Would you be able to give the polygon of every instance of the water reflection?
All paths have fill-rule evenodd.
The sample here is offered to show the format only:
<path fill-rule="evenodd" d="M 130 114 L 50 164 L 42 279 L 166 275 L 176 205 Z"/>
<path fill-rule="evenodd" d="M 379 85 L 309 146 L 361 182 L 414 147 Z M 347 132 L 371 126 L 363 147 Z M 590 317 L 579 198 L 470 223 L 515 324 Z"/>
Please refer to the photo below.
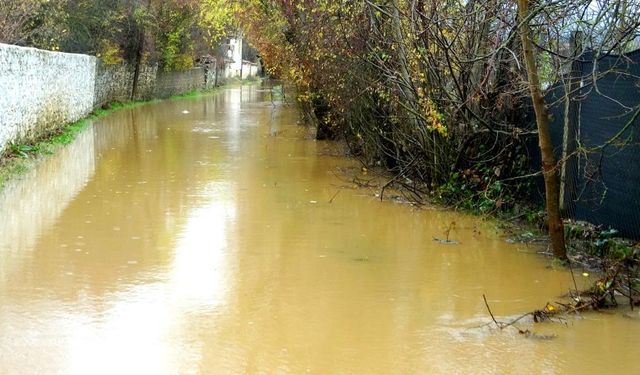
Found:
<path fill-rule="evenodd" d="M 223 187 L 208 190 L 211 195 L 216 196 L 216 200 L 196 210 L 191 214 L 176 246 L 175 255 L 170 274 L 170 284 L 174 293 L 188 304 L 187 309 L 211 311 L 215 308 L 225 304 L 225 297 L 229 290 L 234 287 L 232 278 L 228 276 L 234 269 L 229 252 L 227 233 L 231 230 L 228 226 L 230 220 L 232 225 L 235 220 L 235 209 L 230 191 Z"/>
<path fill-rule="evenodd" d="M 15 273 L 24 272 L 21 263 L 27 253 L 32 251 L 40 235 L 49 230 L 70 202 L 85 186 L 87 182 L 95 173 L 94 140 L 91 132 L 80 133 L 75 142 L 45 160 L 35 169 L 31 170 L 17 180 L 9 182 L 0 192 L 0 290 L 9 282 Z"/>
<path fill-rule="evenodd" d="M 114 114 L 100 121 L 60 156 L 66 159 L 48 167 L 44 162 L 28 180 L 18 182 L 3 194 L 0 206 L 3 233 L 0 242 L 0 373 L 154 374 L 195 373 L 324 373 L 543 372 L 637 370 L 635 363 L 625 349 L 638 344 L 638 325 L 618 317 L 590 316 L 568 328 L 541 326 L 540 330 L 559 331 L 559 339 L 547 342 L 524 340 L 516 334 L 470 329 L 488 320 L 481 295 L 487 294 L 497 315 L 510 315 L 535 308 L 567 290 L 573 283 L 566 273 L 548 268 L 546 262 L 498 239 L 492 223 L 443 211 L 421 211 L 389 202 L 382 202 L 336 177 L 336 167 L 358 167 L 353 161 L 317 154 L 331 154 L 333 145 L 304 139 L 305 130 L 296 126 L 298 116 L 292 107 L 271 104 L 269 93 L 253 87 L 235 87 L 215 96 L 150 105 Z M 433 242 L 454 219 L 457 224 L 452 235 L 461 245 L 444 245 Z M 595 333 L 607 346 L 595 345 L 589 337 Z M 579 359 L 571 356 L 576 350 L 585 354 Z"/>

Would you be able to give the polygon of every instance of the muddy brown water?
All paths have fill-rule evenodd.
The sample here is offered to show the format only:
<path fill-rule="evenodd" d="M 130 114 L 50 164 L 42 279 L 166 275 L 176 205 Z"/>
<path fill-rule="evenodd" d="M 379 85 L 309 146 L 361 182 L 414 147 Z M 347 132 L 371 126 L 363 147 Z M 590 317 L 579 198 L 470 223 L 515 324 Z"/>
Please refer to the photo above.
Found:
<path fill-rule="evenodd" d="M 567 271 L 549 268 L 550 261 L 535 255 L 536 248 L 506 243 L 491 222 L 450 212 L 414 209 L 407 205 L 380 201 L 368 190 L 346 188 L 338 169 L 358 166 L 354 161 L 332 155 L 334 145 L 306 139 L 294 108 L 271 102 L 269 91 L 258 86 L 231 87 L 214 96 L 158 103 L 118 112 L 96 122 L 70 145 L 0 192 L 0 374 L 356 374 L 497 373 L 635 373 L 639 372 L 640 323 L 617 312 L 589 314 L 562 324 L 522 325 L 539 333 L 557 335 L 553 340 L 525 339 L 512 330 L 497 332 L 482 325 L 490 321 L 481 296 L 487 295 L 496 316 L 505 319 L 542 306 L 567 291 L 573 283 Z M 457 222 L 450 235 L 459 245 L 434 243 L 452 221 Z M 585 284 L 590 278 L 578 275 L 578 283 Z"/>

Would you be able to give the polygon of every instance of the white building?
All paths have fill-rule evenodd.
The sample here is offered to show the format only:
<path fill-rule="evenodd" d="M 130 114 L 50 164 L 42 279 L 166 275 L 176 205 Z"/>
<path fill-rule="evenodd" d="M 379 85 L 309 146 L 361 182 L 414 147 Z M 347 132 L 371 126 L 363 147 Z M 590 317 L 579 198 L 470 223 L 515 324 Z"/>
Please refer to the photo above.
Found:
<path fill-rule="evenodd" d="M 242 55 L 243 41 L 242 34 L 238 34 L 238 36 L 234 38 L 229 39 L 227 54 L 227 77 L 237 77 L 241 76 L 243 63 L 242 59 Z"/>

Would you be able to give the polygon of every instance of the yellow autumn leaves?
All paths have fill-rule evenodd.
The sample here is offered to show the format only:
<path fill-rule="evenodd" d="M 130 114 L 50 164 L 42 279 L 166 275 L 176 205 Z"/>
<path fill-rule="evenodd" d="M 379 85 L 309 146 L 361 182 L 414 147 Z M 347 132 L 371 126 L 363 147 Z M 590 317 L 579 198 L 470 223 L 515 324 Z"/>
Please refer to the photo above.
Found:
<path fill-rule="evenodd" d="M 430 98 L 426 95 L 423 88 L 419 87 L 416 91 L 417 91 L 418 101 L 419 106 L 424 119 L 427 125 L 427 129 L 440 135 L 447 138 L 448 133 L 448 129 L 443 123 L 443 115 L 437 111 L 434 104 Z"/>

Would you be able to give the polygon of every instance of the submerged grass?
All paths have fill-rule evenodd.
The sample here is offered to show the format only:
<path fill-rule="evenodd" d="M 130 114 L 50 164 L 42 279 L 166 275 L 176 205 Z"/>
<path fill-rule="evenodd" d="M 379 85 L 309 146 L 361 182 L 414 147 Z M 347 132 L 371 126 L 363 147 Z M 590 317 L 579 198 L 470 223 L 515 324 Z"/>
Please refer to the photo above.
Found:
<path fill-rule="evenodd" d="M 87 118 L 71 123 L 53 131 L 42 134 L 32 141 L 20 143 L 10 143 L 4 153 L 0 158 L 0 189 L 4 186 L 7 181 L 28 171 L 33 163 L 40 157 L 52 154 L 57 148 L 70 143 L 74 140 L 77 134 L 87 127 L 91 120 L 106 115 L 113 110 L 101 110 L 95 112 Z"/>
<path fill-rule="evenodd" d="M 10 180 L 28 172 L 35 163 L 42 157 L 53 154 L 57 149 L 71 143 L 77 135 L 88 127 L 92 121 L 106 116 L 117 111 L 139 107 L 146 104 L 155 103 L 165 100 L 176 100 L 191 99 L 214 94 L 220 91 L 223 87 L 238 84 L 251 83 L 261 79 L 251 77 L 245 80 L 235 79 L 229 79 L 225 84 L 206 91 L 197 90 L 164 98 L 158 98 L 126 102 L 113 102 L 95 110 L 87 117 L 65 125 L 52 131 L 41 134 L 30 141 L 10 143 L 5 151 L 0 157 L 0 189 Z"/>

